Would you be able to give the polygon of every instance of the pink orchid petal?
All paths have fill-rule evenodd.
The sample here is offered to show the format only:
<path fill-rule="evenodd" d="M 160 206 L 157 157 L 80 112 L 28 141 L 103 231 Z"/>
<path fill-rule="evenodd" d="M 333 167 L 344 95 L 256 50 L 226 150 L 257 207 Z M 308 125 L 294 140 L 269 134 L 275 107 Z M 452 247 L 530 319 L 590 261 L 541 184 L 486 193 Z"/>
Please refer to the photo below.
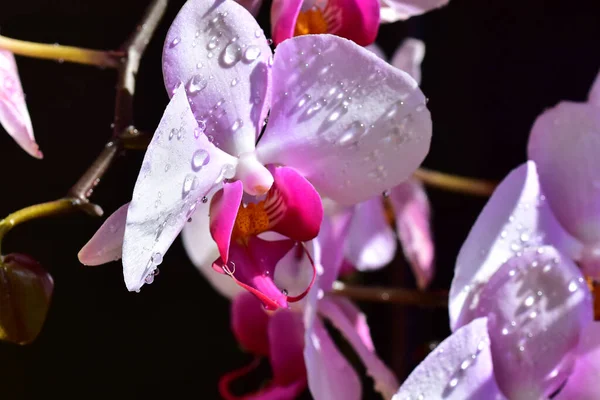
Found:
<path fill-rule="evenodd" d="M 589 93 L 588 96 L 588 102 L 593 105 L 600 106 L 600 70 L 593 83 Z"/>
<path fill-rule="evenodd" d="M 332 20 L 334 21 L 328 32 L 348 39 L 356 43 L 361 46 L 365 46 L 374 42 L 378 32 L 380 21 L 380 7 L 379 0 L 330 0 L 327 4 L 326 11 L 334 15 L 338 14 L 340 16 Z"/>
<path fill-rule="evenodd" d="M 558 400 L 570 400 L 574 399 L 581 400 L 596 400 L 600 391 L 600 381 L 598 378 L 600 375 L 600 322 L 595 322 L 590 324 L 582 331 L 578 351 L 578 357 L 574 369 L 568 378 L 566 384 L 553 399 Z"/>
<path fill-rule="evenodd" d="M 356 372 L 351 365 L 340 352 L 329 335 L 323 323 L 319 318 L 315 316 L 310 325 L 306 325 L 304 356 L 307 372 L 309 388 L 314 400 L 359 400 L 362 396 L 361 382 Z"/>
<path fill-rule="evenodd" d="M 294 245 L 292 240 L 268 241 L 251 236 L 246 244 L 232 242 L 229 251 L 229 262 L 225 264 L 220 257 L 213 265 L 214 270 L 222 273 L 226 273 L 236 280 L 236 283 L 248 290 L 259 298 L 267 309 L 288 308 L 288 295 L 275 285 L 273 278 L 276 265 Z"/>
<path fill-rule="evenodd" d="M 425 55 L 425 45 L 423 41 L 412 38 L 406 38 L 397 49 L 392 59 L 391 64 L 395 67 L 407 72 L 419 85 L 421 82 L 421 64 Z"/>
<path fill-rule="evenodd" d="M 537 247 L 544 244 L 551 244 L 565 254 L 571 254 L 576 244 L 558 223 L 541 191 L 535 164 L 530 161 L 513 170 L 499 185 L 477 219 L 459 253 L 449 296 L 450 325 L 453 330 L 473 319 L 468 317 L 469 309 L 477 307 L 477 299 L 482 286 L 501 266 L 505 261 L 529 247 Z"/>
<path fill-rule="evenodd" d="M 392 261 L 395 255 L 397 246 L 397 239 L 394 231 L 387 221 L 382 197 L 378 196 L 356 205 L 350 226 L 344 252 L 346 259 L 360 271 L 365 271 L 378 269 L 384 267 Z"/>
<path fill-rule="evenodd" d="M 308 288 L 312 287 L 315 277 L 313 264 L 314 262 L 314 247 L 313 240 L 305 244 L 297 243 L 294 248 L 290 251 L 280 260 L 275 269 L 275 276 L 274 280 L 277 286 L 283 290 L 287 291 L 291 295 L 296 295 L 301 294 Z M 302 309 L 305 299 L 298 305 L 297 309 Z"/>
<path fill-rule="evenodd" d="M 323 208 L 320 195 L 307 180 L 291 167 L 280 167 L 271 169 L 274 180 L 274 185 L 267 198 L 265 209 L 269 215 L 272 230 L 297 241 L 307 241 L 317 237 L 323 217 Z"/>
<path fill-rule="evenodd" d="M 570 373 L 574 363 L 581 330 L 593 320 L 591 295 L 579 269 L 569 258 L 561 256 L 552 246 L 525 249 L 522 255 L 513 257 L 503 264 L 484 286 L 479 295 L 479 301 L 471 317 L 489 317 L 488 329 L 490 337 L 496 379 L 500 388 L 510 399 L 545 398 L 555 392 Z"/>
<path fill-rule="evenodd" d="M 15 58 L 11 52 L 4 50 L 0 50 L 0 123 L 11 137 L 28 153 L 34 157 L 41 159 L 43 155 L 38 146 L 35 140 L 32 126 L 23 91 L 21 84 Z"/>
<path fill-rule="evenodd" d="M 422 184 L 416 180 L 412 179 L 391 189 L 389 198 L 392 204 L 395 215 L 398 235 L 405 255 L 413 271 L 419 288 L 424 289 L 429 285 L 434 273 L 434 247 L 430 223 L 430 210 L 429 201 Z"/>
<path fill-rule="evenodd" d="M 191 0 L 186 2 L 173 22 L 167 35 L 163 52 L 163 73 L 166 87 L 170 97 L 181 82 L 185 87 L 195 117 L 206 125 L 206 134 L 212 136 L 216 145 L 228 153 L 236 156 L 253 150 L 256 138 L 262 129 L 270 103 L 268 62 L 272 53 L 262 30 L 250 13 L 234 1 L 214 1 Z"/>
<path fill-rule="evenodd" d="M 261 6 L 263 2 L 263 0 L 236 0 L 236 2 L 237 2 L 249 11 L 252 15 L 256 17 L 257 16 Z"/>
<path fill-rule="evenodd" d="M 317 271 L 318 277 L 318 287 L 324 291 L 328 291 L 331 287 L 338 276 L 344 260 L 344 244 L 349 230 L 352 213 L 347 210 L 336 215 L 330 216 L 325 216 L 318 237 L 314 240 L 317 255 L 315 257 L 318 267 Z"/>
<path fill-rule="evenodd" d="M 325 297 L 318 305 L 319 312 L 325 317 L 343 334 L 346 339 L 352 346 L 361 359 L 366 369 L 366 373 L 373 378 L 375 388 L 384 398 L 389 399 L 396 391 L 399 385 L 396 378 L 393 373 L 378 357 L 374 351 L 364 316 L 351 302 L 346 299 L 332 299 Z M 368 338 L 364 338 L 366 334 Z"/>
<path fill-rule="evenodd" d="M 239 344 L 247 351 L 255 355 L 266 356 L 270 355 L 268 331 L 270 322 L 270 317 L 265 311 L 260 301 L 254 296 L 247 292 L 242 292 L 233 299 L 231 305 L 231 328 Z"/>
<path fill-rule="evenodd" d="M 325 32 L 308 32 L 312 34 L 328 33 L 343 37 L 363 46 L 373 43 L 377 34 L 379 25 L 379 0 L 330 0 L 326 2 L 321 2 L 313 0 L 274 0 L 270 18 L 273 22 L 273 38 L 276 44 L 294 36 L 299 13 L 315 10 L 321 14 L 325 21 Z"/>
<path fill-rule="evenodd" d="M 529 140 L 528 151 L 529 158 L 536 162 L 542 187 L 553 212 L 564 227 L 573 235 L 586 244 L 600 245 L 600 181 L 598 177 L 600 166 L 600 113 L 597 106 L 580 103 L 562 102 L 555 107 L 541 114 L 534 123 Z"/>
<path fill-rule="evenodd" d="M 275 44 L 277 45 L 285 40 L 294 36 L 294 33 L 298 16 L 304 2 L 304 0 L 273 0 L 271 8 L 272 37 Z"/>
<path fill-rule="evenodd" d="M 118 260 L 121 258 L 123 246 L 123 240 L 129 203 L 126 203 L 109 216 L 93 236 L 83 247 L 78 254 L 79 261 L 85 265 L 95 266 Z"/>
<path fill-rule="evenodd" d="M 215 194 L 211 202 L 209 214 L 210 214 L 210 232 L 212 237 L 216 243 L 221 257 L 225 264 L 228 264 L 229 250 L 232 233 L 242 198 L 243 192 L 243 186 L 241 181 L 233 181 L 235 182 L 223 184 L 223 189 Z"/>
<path fill-rule="evenodd" d="M 207 197 L 207 202 L 199 204 L 191 220 L 184 227 L 181 235 L 184 249 L 193 264 L 202 274 L 216 291 L 225 297 L 231 299 L 243 290 L 230 278 L 221 274 L 215 273 L 212 267 L 213 262 L 219 257 L 219 251 L 217 246 L 210 233 L 209 205 L 214 193 L 213 190 Z"/>
<path fill-rule="evenodd" d="M 477 400 L 481 399 L 498 400 L 505 399 L 498 387 L 494 375 L 492 357 L 490 349 L 490 340 L 487 330 L 487 318 L 478 318 L 454 332 L 432 351 L 411 374 L 391 400 L 430 399 L 459 400 Z"/>
<path fill-rule="evenodd" d="M 380 17 L 382 23 L 390 23 L 402 20 L 405 20 L 411 17 L 423 14 L 434 9 L 447 5 L 450 0 L 381 0 L 381 13 Z"/>
<path fill-rule="evenodd" d="M 287 386 L 299 381 L 304 383 L 300 389 L 306 388 L 306 369 L 303 357 L 304 341 L 304 330 L 302 314 L 293 311 L 285 310 L 278 310 L 271 318 L 268 328 L 268 333 L 270 349 L 269 356 L 275 383 L 282 386 Z"/>
<path fill-rule="evenodd" d="M 334 302 L 339 312 L 343 313 L 344 317 L 352 326 L 353 331 L 357 334 L 363 346 L 370 352 L 374 352 L 375 348 L 371 336 L 369 326 L 366 319 L 366 315 L 351 301 L 341 297 L 329 299 Z"/>
<path fill-rule="evenodd" d="M 258 157 L 263 163 L 277 163 L 291 166 L 312 182 L 321 194 L 343 204 L 354 204 L 368 199 L 402 182 L 415 170 L 428 152 L 431 135 L 431 116 L 425 105 L 425 97 L 414 80 L 407 74 L 393 67 L 353 42 L 331 35 L 306 35 L 287 40 L 278 46 L 273 67 L 273 85 L 274 101 L 266 131 L 257 147 Z"/>
<path fill-rule="evenodd" d="M 184 91 L 180 90 L 170 101 L 148 148 L 133 193 L 133 197 L 128 210 L 123 247 L 123 265 L 125 282 L 129 290 L 136 291 L 143 285 L 146 277 L 151 274 L 198 205 L 207 194 L 235 169 L 237 160 L 215 147 L 206 137 L 195 130 L 198 125 L 192 114 Z"/>

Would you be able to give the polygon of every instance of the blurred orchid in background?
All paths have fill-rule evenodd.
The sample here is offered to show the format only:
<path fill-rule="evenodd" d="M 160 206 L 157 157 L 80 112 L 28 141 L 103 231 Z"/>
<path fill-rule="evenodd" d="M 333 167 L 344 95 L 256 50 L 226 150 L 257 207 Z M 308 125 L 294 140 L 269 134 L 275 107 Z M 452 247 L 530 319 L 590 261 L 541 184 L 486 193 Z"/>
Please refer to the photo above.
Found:
<path fill-rule="evenodd" d="M 528 147 L 528 158 L 535 161 L 538 169 L 540 183 L 552 211 L 562 226 L 579 241 L 581 248 L 567 253 L 579 263 L 586 275 L 600 279 L 600 179 L 598 175 L 600 168 L 600 88 L 600 74 L 598 74 L 590 91 L 587 102 L 581 103 L 563 101 L 556 106 L 546 111 L 537 118 L 531 132 Z"/>
<path fill-rule="evenodd" d="M 446 5 L 450 0 L 274 0 L 271 7 L 271 14 L 272 34 L 274 43 L 278 44 L 285 40 L 295 36 L 310 34 L 320 34 L 329 33 L 349 39 L 362 46 L 367 46 L 374 42 L 380 23 L 388 23 L 406 19 Z M 236 0 L 254 15 L 258 13 L 262 0 Z"/>
<path fill-rule="evenodd" d="M 426 288 L 433 276 L 433 262 L 434 248 L 430 226 L 430 207 L 425 190 L 420 182 L 413 178 L 385 192 L 395 219 L 397 234 L 405 254 L 414 272 L 418 287 L 422 289 Z M 379 269 L 391 262 L 396 252 L 397 245 L 396 236 L 387 217 L 384 200 L 380 195 L 365 202 L 350 207 L 330 206 L 330 212 L 352 214 L 352 220 L 345 246 L 345 256 L 348 263 L 360 271 Z M 425 44 L 420 40 L 408 38 L 398 48 L 392 58 L 392 65 L 408 73 L 420 84 L 421 72 L 420 68 L 425 52 Z M 375 44 L 366 48 L 384 60 L 384 54 Z M 404 129 L 401 125 L 396 129 Z"/>
<path fill-rule="evenodd" d="M 552 213 L 541 188 L 535 163 L 530 161 L 509 174 L 496 190 L 474 225 L 459 254 L 454 279 L 451 286 L 449 307 L 452 335 L 426 358 L 407 380 L 395 398 L 401 399 L 436 393 L 445 398 L 467 399 L 488 398 L 532 399 L 537 398 L 594 398 L 593 393 L 597 393 L 597 382 L 592 382 L 600 367 L 596 349 L 600 343 L 597 334 L 598 325 L 594 322 L 591 296 L 582 273 L 569 257 L 562 254 L 556 247 L 569 251 L 574 244 L 573 240 L 562 228 Z"/>
<path fill-rule="evenodd" d="M 25 101 L 25 97 L 21 84 L 14 55 L 10 52 L 5 50 L 0 50 L 0 123 L 11 137 L 28 153 L 34 157 L 41 159 L 43 155 L 38 145 L 35 140 L 32 125 Z"/>
<path fill-rule="evenodd" d="M 154 271 L 172 242 L 201 205 L 211 200 L 210 230 L 222 257 L 218 265 L 261 298 L 269 308 L 286 307 L 288 296 L 276 287 L 269 275 L 278 260 L 294 242 L 268 243 L 256 236 L 267 230 L 276 230 L 296 241 L 308 241 L 317 234 L 323 207 L 311 184 L 322 194 L 342 204 L 357 203 L 400 183 L 416 169 L 429 149 L 431 122 L 424 97 L 414 80 L 350 41 L 330 35 L 310 35 L 291 39 L 279 45 L 274 58 L 261 29 L 249 13 L 232 0 L 213 5 L 201 0 L 192 0 L 185 4 L 167 34 L 163 57 L 163 72 L 168 92 L 174 95 L 148 148 L 127 213 L 119 211 L 121 219 L 126 216 L 122 257 L 127 288 L 137 291 L 146 280 L 151 281 Z M 80 253 L 81 261 L 106 262 L 102 254 L 114 257 L 115 252 L 105 249 L 103 229 L 111 229 L 111 224 L 105 224 Z M 242 262 L 230 258 L 229 250 L 239 249 L 235 243 L 245 243 L 248 251 L 235 253 Z M 211 254 L 212 240 L 193 244 L 207 254 Z M 269 122 L 258 141 L 269 108 Z M 280 184 L 272 185 L 278 172 L 282 178 Z M 342 62 L 352 56 L 353 65 Z M 303 222 L 308 229 L 296 231 Z M 228 248 L 234 235 L 234 247 Z"/>

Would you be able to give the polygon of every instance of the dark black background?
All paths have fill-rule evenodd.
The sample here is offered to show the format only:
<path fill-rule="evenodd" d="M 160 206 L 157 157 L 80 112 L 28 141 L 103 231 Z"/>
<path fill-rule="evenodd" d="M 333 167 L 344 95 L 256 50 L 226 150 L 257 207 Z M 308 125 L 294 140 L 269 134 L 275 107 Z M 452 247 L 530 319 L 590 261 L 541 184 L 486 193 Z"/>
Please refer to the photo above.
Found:
<path fill-rule="evenodd" d="M 228 302 L 217 295 L 189 263 L 179 240 L 170 248 L 156 282 L 137 294 L 127 292 L 123 283 L 120 262 L 93 268 L 80 265 L 75 255 L 101 224 L 101 220 L 80 214 L 30 223 L 13 230 L 3 244 L 4 251 L 30 253 L 54 275 L 56 286 L 52 304 L 43 332 L 31 346 L 21 347 L 0 342 L 0 399 L 76 398 L 218 398 L 217 381 L 220 375 L 247 362 L 249 358 L 239 350 L 229 329 Z M 600 66 L 600 3 L 596 0 L 452 0 L 449 7 L 409 21 L 382 27 L 378 40 L 389 56 L 407 33 L 423 39 L 427 45 L 422 84 L 434 122 L 434 139 L 425 166 L 448 172 L 498 180 L 524 160 L 528 132 L 536 116 L 562 99 L 583 100 Z M 46 156 L 42 162 L 29 157 L 5 134 L 0 134 L 0 216 L 25 206 L 62 197 L 96 155 L 110 136 L 116 72 L 87 66 L 18 57 L 18 64 L 38 143 Z M 134 28 L 148 0 L 0 0 L 0 33 L 20 39 L 103 49 L 116 49 Z M 402 380 L 422 355 L 424 343 L 447 336 L 446 310 L 428 311 L 390 305 L 360 304 L 369 315 L 375 342 L 382 357 L 394 367 Z M 448 288 L 456 254 L 485 200 L 430 190 L 433 206 L 438 272 L 433 287 Z M 162 82 L 160 60 L 163 36 L 184 0 L 172 0 L 167 13 L 141 64 L 135 101 L 135 118 L 138 128 L 153 131 L 168 100 Z M 118 160 L 97 189 L 93 199 L 109 214 L 129 199 L 143 154 L 133 152 Z M 364 278 L 365 283 L 395 282 L 409 287 L 414 284 L 399 256 L 397 264 Z M 268 24 L 266 5 L 259 19 Z M 376 398 L 366 384 L 365 397 Z"/>

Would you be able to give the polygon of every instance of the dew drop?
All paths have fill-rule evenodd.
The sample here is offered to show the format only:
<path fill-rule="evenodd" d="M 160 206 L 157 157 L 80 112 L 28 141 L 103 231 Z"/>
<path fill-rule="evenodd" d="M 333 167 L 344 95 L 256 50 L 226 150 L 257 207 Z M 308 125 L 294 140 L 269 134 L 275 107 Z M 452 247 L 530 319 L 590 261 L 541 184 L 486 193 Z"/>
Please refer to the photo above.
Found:
<path fill-rule="evenodd" d="M 172 128 L 169 134 L 169 139 L 170 141 L 173 137 L 178 131 L 176 128 Z"/>
<path fill-rule="evenodd" d="M 201 203 L 206 203 L 208 202 L 208 198 L 205 196 L 203 196 L 201 200 L 203 202 Z"/>
<path fill-rule="evenodd" d="M 524 302 L 525 306 L 529 307 L 533 305 L 535 298 L 534 300 L 534 296 L 528 296 L 525 300 Z"/>
<path fill-rule="evenodd" d="M 199 69 L 203 67 L 203 66 L 202 62 L 198 62 L 196 65 L 196 68 Z"/>
<path fill-rule="evenodd" d="M 194 174 L 188 174 L 185 178 L 183 184 L 182 191 L 183 197 L 187 196 L 191 190 L 195 188 L 195 184 L 193 183 L 197 180 Z"/>
<path fill-rule="evenodd" d="M 236 119 L 233 124 L 231 128 L 232 131 L 235 132 L 243 125 L 243 121 L 240 119 Z"/>
<path fill-rule="evenodd" d="M 451 388 L 455 388 L 458 384 L 458 378 L 454 377 L 456 378 L 452 378 L 449 383 L 449 387 Z"/>
<path fill-rule="evenodd" d="M 462 362 L 460 366 L 461 370 L 466 370 L 471 364 L 471 360 L 467 359 Z"/>
<path fill-rule="evenodd" d="M 259 38 L 261 35 L 263 31 L 260 29 L 256 29 L 258 30 L 255 30 L 254 34 L 255 38 Z"/>
<path fill-rule="evenodd" d="M 204 166 L 208 164 L 210 160 L 210 157 L 208 152 L 202 149 L 197 149 L 194 153 L 192 157 L 192 169 L 197 172 L 198 171 Z"/>
<path fill-rule="evenodd" d="M 235 175 L 236 169 L 233 165 L 227 164 L 222 167 L 221 172 L 221 179 L 232 179 Z"/>
<path fill-rule="evenodd" d="M 159 265 L 161 264 L 163 260 L 163 256 L 162 255 L 160 252 L 156 252 L 151 256 L 151 260 L 154 265 Z"/>
<path fill-rule="evenodd" d="M 170 164 L 166 164 L 164 168 L 164 171 L 167 172 L 168 172 L 170 168 Z"/>
<path fill-rule="evenodd" d="M 214 55 L 213 52 L 208 52 L 207 54 L 207 58 L 211 59 L 211 57 L 212 59 Z"/>
<path fill-rule="evenodd" d="M 282 289 L 281 291 L 284 296 L 288 296 L 288 290 L 286 289 Z"/>
<path fill-rule="evenodd" d="M 338 145 L 344 145 L 356 139 L 358 139 L 365 133 L 366 129 L 363 123 L 359 121 L 355 121 L 343 132 L 338 141 Z"/>
<path fill-rule="evenodd" d="M 241 50 L 240 46 L 235 42 L 232 42 L 226 46 L 225 51 L 223 55 L 223 63 L 227 66 L 231 66 L 238 62 L 240 58 L 240 54 Z"/>
<path fill-rule="evenodd" d="M 238 78 L 234 78 L 231 82 L 231 86 L 233 87 L 237 85 L 239 81 L 239 79 Z"/>
<path fill-rule="evenodd" d="M 244 60 L 247 62 L 252 62 L 254 61 L 260 56 L 261 52 L 259 47 L 254 45 L 250 45 L 245 51 L 244 54 Z"/>
<path fill-rule="evenodd" d="M 178 45 L 181 41 L 182 40 L 178 37 L 175 38 L 171 41 L 170 46 L 172 48 Z"/>
<path fill-rule="evenodd" d="M 529 234 L 525 233 L 522 233 L 520 236 L 520 238 L 521 242 L 525 243 L 529 241 L 530 239 L 530 238 Z"/>
<path fill-rule="evenodd" d="M 198 74 L 192 77 L 188 83 L 188 85 L 187 90 L 189 94 L 194 95 L 198 94 L 201 91 L 206 88 L 207 84 L 207 82 L 202 75 Z"/>
<path fill-rule="evenodd" d="M 569 292 L 573 293 L 574 292 L 578 289 L 578 286 L 576 282 L 575 281 L 571 281 L 568 286 L 568 288 Z"/>
<path fill-rule="evenodd" d="M 207 49 L 209 50 L 213 50 L 217 47 L 218 41 L 218 40 L 214 35 L 209 41 L 207 45 Z"/>
<path fill-rule="evenodd" d="M 268 40 L 267 38 L 267 43 L 269 46 L 273 44 L 273 40 L 269 38 Z"/>
<path fill-rule="evenodd" d="M 210 143 L 214 142 L 214 137 L 211 135 L 207 135 L 207 139 Z"/>

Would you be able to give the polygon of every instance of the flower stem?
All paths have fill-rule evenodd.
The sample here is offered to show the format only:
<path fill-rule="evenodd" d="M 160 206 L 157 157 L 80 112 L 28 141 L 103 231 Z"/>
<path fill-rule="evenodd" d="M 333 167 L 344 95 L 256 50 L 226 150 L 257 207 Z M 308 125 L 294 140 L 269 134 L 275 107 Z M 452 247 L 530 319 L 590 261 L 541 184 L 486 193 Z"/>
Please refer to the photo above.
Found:
<path fill-rule="evenodd" d="M 409 305 L 427 308 L 442 308 L 447 307 L 448 301 L 448 291 L 430 291 L 432 292 L 399 288 L 377 287 L 366 287 L 355 285 L 350 285 L 336 280 L 333 285 L 331 293 L 349 298 L 354 300 Z"/>
<path fill-rule="evenodd" d="M 486 197 L 491 195 L 497 186 L 497 183 L 487 180 L 470 178 L 448 174 L 423 168 L 419 168 L 414 174 L 414 176 L 425 184 L 430 186 L 455 192 Z"/>
<path fill-rule="evenodd" d="M 31 220 L 36 219 L 63 214 L 77 209 L 77 202 L 72 199 L 65 198 L 44 203 L 33 205 L 12 213 L 0 221 L 0 246 L 6 233 L 10 231 L 15 226 Z"/>
<path fill-rule="evenodd" d="M 5 235 L 12 227 L 27 221 L 77 210 L 82 210 L 94 216 L 101 216 L 103 212 L 101 207 L 88 201 L 91 195 L 103 176 L 123 149 L 126 143 L 137 143 L 136 138 L 143 136 L 133 125 L 133 97 L 135 90 L 136 76 L 142 56 L 166 9 L 169 0 L 153 0 L 134 33 L 130 37 L 121 47 L 123 51 L 115 52 L 106 52 L 69 47 L 37 44 L 12 39 L 0 36 L 0 49 L 4 48 L 14 53 L 27 56 L 76 62 L 86 64 L 116 68 L 119 75 L 117 89 L 112 137 L 106 144 L 100 154 L 69 191 L 66 198 L 30 206 L 15 212 L 0 221 L 0 246 Z M 146 137 L 141 137 L 142 143 Z"/>
<path fill-rule="evenodd" d="M 0 48 L 11 52 L 18 55 L 36 58 L 57 60 L 89 65 L 93 65 L 101 67 L 118 68 L 123 54 L 122 52 L 94 50 L 69 46 L 64 46 L 56 44 L 45 44 L 14 39 L 0 35 Z"/>

